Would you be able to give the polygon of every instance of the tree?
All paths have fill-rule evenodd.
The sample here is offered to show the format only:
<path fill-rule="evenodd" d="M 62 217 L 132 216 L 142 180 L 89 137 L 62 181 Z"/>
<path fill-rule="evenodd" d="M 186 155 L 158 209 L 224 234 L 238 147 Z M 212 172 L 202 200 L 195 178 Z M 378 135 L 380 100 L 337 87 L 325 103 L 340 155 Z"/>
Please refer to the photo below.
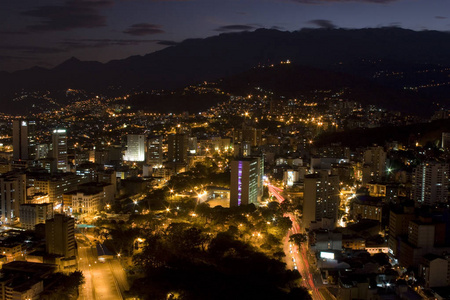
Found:
<path fill-rule="evenodd" d="M 284 235 L 292 226 L 292 222 L 289 217 L 281 217 L 277 222 L 277 226 L 283 233 Z"/>
<path fill-rule="evenodd" d="M 289 240 L 290 242 L 294 242 L 295 244 L 299 246 L 303 243 L 307 241 L 307 237 L 306 234 L 297 233 L 299 234 L 294 234 L 290 235 Z"/>

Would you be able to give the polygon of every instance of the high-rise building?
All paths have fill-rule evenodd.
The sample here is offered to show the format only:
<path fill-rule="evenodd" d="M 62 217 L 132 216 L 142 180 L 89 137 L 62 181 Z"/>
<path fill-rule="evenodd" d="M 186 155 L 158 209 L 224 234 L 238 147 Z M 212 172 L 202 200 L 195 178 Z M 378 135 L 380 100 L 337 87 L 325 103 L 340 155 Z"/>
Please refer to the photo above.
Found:
<path fill-rule="evenodd" d="M 45 224 L 45 230 L 46 252 L 49 254 L 53 254 L 63 256 L 67 258 L 75 256 L 75 242 L 74 227 L 75 223 L 73 218 L 60 214 L 56 214 L 53 219 L 47 220 Z"/>
<path fill-rule="evenodd" d="M 449 177 L 449 164 L 434 162 L 425 162 L 416 167 L 413 174 L 413 182 L 412 195 L 413 199 L 417 205 L 432 205 L 436 203 L 445 203 L 448 199 Z"/>
<path fill-rule="evenodd" d="M 36 148 L 35 121 L 15 120 L 13 122 L 13 160 L 27 160 L 36 158 Z"/>
<path fill-rule="evenodd" d="M 328 171 L 319 171 L 318 173 L 305 176 L 304 183 L 303 217 L 303 223 L 306 228 L 309 228 L 311 222 L 319 221 L 324 218 L 333 220 L 336 223 L 339 204 L 339 177 L 336 175 L 328 175 Z"/>
<path fill-rule="evenodd" d="M 54 170 L 65 172 L 69 171 L 68 170 L 68 165 L 67 142 L 67 133 L 66 129 L 54 129 L 52 137 L 52 157 L 54 160 Z"/>
<path fill-rule="evenodd" d="M 141 162 L 145 161 L 145 154 L 146 140 L 145 135 L 136 135 L 130 134 L 128 135 L 127 136 L 127 149 L 124 156 L 124 160 L 126 161 L 137 162 Z"/>
<path fill-rule="evenodd" d="M 186 134 L 181 133 L 179 134 L 172 134 L 168 136 L 168 161 L 171 163 L 187 163 L 188 145 L 188 135 Z"/>
<path fill-rule="evenodd" d="M 19 212 L 20 204 L 24 204 L 26 200 L 26 175 L 24 174 L 8 173 L 0 176 L 0 219 L 2 223 L 11 223 L 15 221 L 19 216 Z"/>
<path fill-rule="evenodd" d="M 148 139 L 148 140 L 147 163 L 153 166 L 162 166 L 163 162 L 163 140 L 162 136 L 158 136 L 156 137 L 152 137 Z"/>
<path fill-rule="evenodd" d="M 400 242 L 401 237 L 408 234 L 408 230 L 409 222 L 415 219 L 414 207 L 405 206 L 400 208 L 395 207 L 390 211 L 389 218 L 389 233 L 388 246 L 391 252 L 394 256 L 398 256 L 398 246 Z"/>
<path fill-rule="evenodd" d="M 29 230 L 34 230 L 36 225 L 45 223 L 49 219 L 53 218 L 53 207 L 52 203 L 43 203 L 41 204 L 24 204 L 20 205 L 20 221 L 22 228 Z"/>
<path fill-rule="evenodd" d="M 386 169 L 386 153 L 382 147 L 378 146 L 370 147 L 364 152 L 364 164 L 368 167 L 370 171 L 369 176 L 363 176 L 363 184 L 367 183 L 370 181 L 375 181 L 380 182 L 385 175 Z"/>
<path fill-rule="evenodd" d="M 242 158 L 231 161 L 231 175 L 230 198 L 230 206 L 234 207 L 242 205 L 247 205 L 252 203 L 256 205 L 261 201 L 263 185 L 262 187 L 263 167 L 262 158 Z"/>
<path fill-rule="evenodd" d="M 251 128 L 245 128 L 241 129 L 235 129 L 233 132 L 233 139 L 234 143 L 243 142 L 247 142 L 253 147 L 262 145 L 262 131 L 261 129 Z"/>

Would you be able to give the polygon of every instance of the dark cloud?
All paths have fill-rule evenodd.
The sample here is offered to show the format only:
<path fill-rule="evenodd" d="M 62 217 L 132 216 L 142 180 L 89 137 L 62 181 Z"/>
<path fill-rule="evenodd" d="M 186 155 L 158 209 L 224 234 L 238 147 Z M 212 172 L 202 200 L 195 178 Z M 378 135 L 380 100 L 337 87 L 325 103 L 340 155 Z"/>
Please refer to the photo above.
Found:
<path fill-rule="evenodd" d="M 14 31 L 0 30 L 0 35 L 24 35 L 29 33 L 25 31 Z"/>
<path fill-rule="evenodd" d="M 21 53 L 34 54 L 53 54 L 58 53 L 65 52 L 65 50 L 60 48 L 49 47 L 31 46 L 1 46 L 0 49 L 11 50 L 13 50 Z"/>
<path fill-rule="evenodd" d="M 17 60 L 31 60 L 36 59 L 32 57 L 16 56 L 0 55 L 0 61 L 4 61 Z"/>
<path fill-rule="evenodd" d="M 280 30 L 287 30 L 283 27 L 279 26 L 272 26 L 271 29 Z"/>
<path fill-rule="evenodd" d="M 59 43 L 59 47 L 51 47 L 29 46 L 18 46 L 12 45 L 4 46 L 0 46 L 0 49 L 5 50 L 11 50 L 18 53 L 29 54 L 53 54 L 67 52 L 78 49 L 99 48 L 103 48 L 113 46 L 133 46 L 148 43 L 155 43 L 163 45 L 172 45 L 176 42 L 165 41 L 159 40 L 149 40 L 127 39 L 67 39 Z"/>
<path fill-rule="evenodd" d="M 157 42 L 157 44 L 162 45 L 169 46 L 173 46 L 179 44 L 178 42 L 165 40 L 161 40 Z"/>
<path fill-rule="evenodd" d="M 315 4 L 334 3 L 354 2 L 367 3 L 373 3 L 384 4 L 398 1 L 400 0 L 291 0 L 289 1 L 303 4 Z"/>
<path fill-rule="evenodd" d="M 23 15 L 38 18 L 41 20 L 37 23 L 26 28 L 32 31 L 65 31 L 77 28 L 92 28 L 106 26 L 106 17 L 100 14 L 101 8 L 107 7 L 113 5 L 114 1 L 112 0 L 70 0 L 61 5 L 55 5 L 41 6 L 22 13 Z"/>
<path fill-rule="evenodd" d="M 225 25 L 227 26 L 222 26 L 215 29 L 213 30 L 221 32 L 240 31 L 246 31 L 256 29 L 257 27 L 253 25 Z"/>
<path fill-rule="evenodd" d="M 101 48 L 113 46 L 133 46 L 141 44 L 149 43 L 153 43 L 162 44 L 162 42 L 169 42 L 171 41 L 152 40 L 124 39 L 65 39 L 61 44 L 65 49 L 70 50 L 74 49 L 97 48 Z"/>
<path fill-rule="evenodd" d="M 336 25 L 333 24 L 332 21 L 323 19 L 314 19 L 316 20 L 311 20 L 306 23 L 312 24 L 318 27 L 322 28 L 331 29 L 336 28 Z"/>
<path fill-rule="evenodd" d="M 140 36 L 156 34 L 160 33 L 164 33 L 165 32 L 161 29 L 161 25 L 146 23 L 138 23 L 140 24 L 135 24 L 130 26 L 129 28 L 122 32 L 128 34 L 135 36 Z"/>
<path fill-rule="evenodd" d="M 435 16 L 436 19 L 447 19 L 447 17 L 443 16 Z"/>

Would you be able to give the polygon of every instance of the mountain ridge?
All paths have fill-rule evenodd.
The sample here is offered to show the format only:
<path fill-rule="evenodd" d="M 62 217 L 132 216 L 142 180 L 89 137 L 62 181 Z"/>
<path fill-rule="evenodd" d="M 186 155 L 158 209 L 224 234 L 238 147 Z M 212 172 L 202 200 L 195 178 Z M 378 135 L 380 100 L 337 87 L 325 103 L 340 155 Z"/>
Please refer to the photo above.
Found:
<path fill-rule="evenodd" d="M 259 29 L 252 31 L 225 33 L 202 39 L 188 39 L 176 45 L 141 56 L 131 56 L 127 58 L 103 63 L 92 61 L 81 61 L 76 58 L 71 58 L 51 69 L 38 69 L 34 68 L 5 74 L 0 72 L 0 80 L 5 83 L 0 88 L 0 96 L 4 101 L 15 92 L 24 89 L 46 89 L 51 90 L 73 88 L 100 92 L 110 86 L 119 86 L 130 89 L 140 90 L 177 88 L 198 82 L 216 80 L 244 72 L 259 64 L 269 64 L 289 59 L 297 64 L 360 76 L 371 76 L 373 70 L 368 68 L 373 65 L 362 66 L 361 60 L 379 62 L 385 60 L 407 65 L 414 64 L 426 66 L 431 64 L 450 66 L 450 33 L 435 31 L 417 31 L 390 27 L 384 28 L 350 29 L 304 29 L 292 32 L 273 29 Z"/>

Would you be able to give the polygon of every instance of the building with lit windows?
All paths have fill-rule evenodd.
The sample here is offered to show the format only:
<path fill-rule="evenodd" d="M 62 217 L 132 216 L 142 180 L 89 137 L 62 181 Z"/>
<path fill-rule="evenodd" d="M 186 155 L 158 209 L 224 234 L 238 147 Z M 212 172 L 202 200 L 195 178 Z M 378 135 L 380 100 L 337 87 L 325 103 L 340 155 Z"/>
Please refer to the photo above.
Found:
<path fill-rule="evenodd" d="M 416 167 L 413 174 L 413 180 L 412 197 L 415 202 L 419 206 L 423 204 L 428 205 L 432 205 L 436 203 L 446 203 L 448 199 L 449 179 L 449 164 L 434 162 L 425 162 Z"/>
<path fill-rule="evenodd" d="M 43 203 L 41 204 L 24 204 L 20 205 L 20 219 L 21 227 L 27 230 L 34 230 L 37 224 L 44 224 L 46 220 L 53 218 L 53 207 L 52 203 Z"/>
<path fill-rule="evenodd" d="M 171 163 L 187 163 L 188 147 L 189 142 L 188 135 L 183 133 L 179 133 L 175 134 L 172 134 L 168 136 L 168 162 Z"/>
<path fill-rule="evenodd" d="M 75 222 L 73 218 L 60 214 L 56 214 L 53 219 L 47 220 L 45 224 L 45 230 L 46 252 L 49 254 L 59 255 L 68 258 L 74 256 L 76 251 L 74 230 L 75 226 Z"/>
<path fill-rule="evenodd" d="M 54 166 L 54 170 L 64 172 L 68 172 L 68 166 L 67 143 L 67 133 L 66 129 L 54 129 L 52 136 L 52 155 Z"/>
<path fill-rule="evenodd" d="M 7 173 L 0 176 L 0 222 L 9 224 L 12 223 L 19 217 L 19 212 L 20 204 L 25 203 L 26 199 L 26 174 Z"/>
<path fill-rule="evenodd" d="M 148 164 L 150 165 L 159 167 L 163 165 L 163 140 L 162 136 L 158 136 L 156 137 L 152 137 L 148 139 L 147 161 Z"/>
<path fill-rule="evenodd" d="M 363 173 L 363 183 L 365 184 L 371 181 L 380 182 L 384 177 L 386 173 L 386 153 L 382 147 L 378 146 L 370 147 L 364 152 L 363 160 L 364 158 L 364 164 L 367 168 L 368 172 Z"/>
<path fill-rule="evenodd" d="M 36 146 L 35 121 L 15 120 L 13 122 L 13 160 L 30 160 L 36 158 Z"/>
<path fill-rule="evenodd" d="M 262 196 L 262 177 L 263 175 L 262 158 L 242 158 L 231 161 L 231 165 L 230 206 L 233 207 L 244 205 L 253 204 L 257 205 Z"/>
<path fill-rule="evenodd" d="M 329 175 L 327 171 L 321 171 L 317 173 L 305 176 L 304 183 L 303 217 L 303 223 L 306 228 L 310 227 L 311 222 L 319 221 L 324 218 L 333 220 L 333 222 L 336 222 L 339 203 L 339 177 L 335 175 Z"/>
<path fill-rule="evenodd" d="M 130 134 L 128 135 L 127 136 L 127 149 L 124 156 L 124 160 L 126 161 L 137 162 L 141 162 L 145 161 L 145 154 L 146 140 L 145 135 L 134 135 Z"/>

